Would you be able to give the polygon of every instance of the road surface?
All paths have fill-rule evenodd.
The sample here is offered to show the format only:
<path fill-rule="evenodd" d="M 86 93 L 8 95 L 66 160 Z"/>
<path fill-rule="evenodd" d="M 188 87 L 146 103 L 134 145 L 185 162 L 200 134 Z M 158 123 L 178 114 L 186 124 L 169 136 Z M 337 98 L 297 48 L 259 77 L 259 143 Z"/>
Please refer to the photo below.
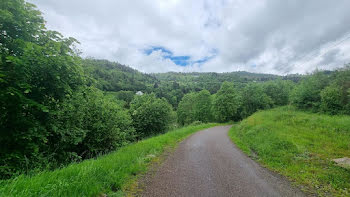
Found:
<path fill-rule="evenodd" d="M 227 135 L 230 126 L 219 126 L 198 132 L 179 144 L 175 152 L 171 154 L 152 176 L 146 178 L 146 185 L 141 195 L 144 196 L 157 196 L 161 197 L 174 196 L 215 196 L 219 197 L 230 196 L 244 197 L 263 196 L 269 197 L 278 196 L 305 196 L 301 191 L 291 186 L 290 183 L 280 176 L 262 167 L 241 152 L 231 141 Z"/>

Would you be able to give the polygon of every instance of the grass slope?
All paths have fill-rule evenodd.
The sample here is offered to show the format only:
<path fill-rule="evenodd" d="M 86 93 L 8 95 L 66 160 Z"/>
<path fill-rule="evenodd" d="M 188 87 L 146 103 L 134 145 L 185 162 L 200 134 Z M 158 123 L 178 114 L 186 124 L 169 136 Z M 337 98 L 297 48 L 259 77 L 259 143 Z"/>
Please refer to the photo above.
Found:
<path fill-rule="evenodd" d="M 258 112 L 236 125 L 230 130 L 229 135 L 234 142 L 246 153 L 254 157 L 265 166 L 286 176 L 292 180 L 304 186 L 304 190 L 323 196 L 335 195 L 336 196 L 350 196 L 350 170 L 339 167 L 334 164 L 331 159 L 343 157 L 350 157 L 350 116 L 330 116 L 303 112 L 297 111 L 290 107 L 283 107 L 270 110 Z"/>
<path fill-rule="evenodd" d="M 23 175 L 11 180 L 0 182 L 0 196 L 90 196 L 98 196 L 106 193 L 118 196 L 123 194 L 122 190 L 124 186 L 138 174 L 146 172 L 151 160 L 158 156 L 160 156 L 166 147 L 173 147 L 179 142 L 194 132 L 211 127 L 216 126 L 216 124 L 203 124 L 205 125 L 190 126 L 166 133 L 166 134 L 144 140 L 137 143 L 126 146 L 113 153 L 101 157 L 95 160 L 87 160 L 77 164 L 73 164 L 67 167 L 53 171 L 46 171 L 31 177 Z"/>

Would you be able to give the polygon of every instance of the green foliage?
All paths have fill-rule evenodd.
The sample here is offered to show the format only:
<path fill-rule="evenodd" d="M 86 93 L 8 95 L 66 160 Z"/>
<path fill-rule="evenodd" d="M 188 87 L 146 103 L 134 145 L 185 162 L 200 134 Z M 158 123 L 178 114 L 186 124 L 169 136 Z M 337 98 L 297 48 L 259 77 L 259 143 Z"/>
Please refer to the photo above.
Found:
<path fill-rule="evenodd" d="M 232 140 L 245 152 L 249 154 L 271 170 L 276 171 L 296 182 L 303 185 L 303 188 L 320 196 L 348 196 L 350 185 L 350 174 L 349 170 L 339 167 L 330 160 L 350 156 L 350 149 L 349 145 L 350 137 L 350 116 L 333 116 L 296 111 L 293 107 L 281 107 L 270 110 L 258 112 L 244 120 L 239 124 L 233 126 L 229 133 Z"/>
<path fill-rule="evenodd" d="M 0 33 L 1 47 L 0 45 L 2 58 L 3 58 L 9 55 L 21 55 L 23 51 L 22 51 L 27 42 L 38 44 L 45 40 L 45 34 L 47 33 L 44 29 L 44 20 L 42 16 L 40 11 L 36 10 L 36 7 L 32 4 L 28 3 L 23 0 L 2 0 L 0 3 L 0 27 L 1 31 Z"/>
<path fill-rule="evenodd" d="M 304 78 L 296 87 L 292 92 L 291 97 L 291 101 L 293 105 L 300 109 L 309 110 L 316 112 L 324 112 L 332 115 L 339 114 L 350 114 L 350 98 L 349 94 L 350 86 L 350 68 L 348 64 L 344 67 L 333 72 L 317 72 L 311 75 Z"/>
<path fill-rule="evenodd" d="M 213 117 L 212 112 L 212 102 L 210 92 L 206 90 L 202 90 L 195 95 L 193 115 L 195 120 L 196 120 L 207 123 L 208 122 L 212 121 Z"/>
<path fill-rule="evenodd" d="M 241 71 L 237 72 L 221 73 L 200 73 L 196 72 L 186 73 L 177 73 L 173 72 L 163 73 L 154 74 L 154 76 L 162 82 L 162 83 L 167 82 L 171 83 L 176 82 L 180 84 L 184 89 L 189 89 L 190 91 L 194 91 L 198 92 L 198 91 L 206 89 L 212 94 L 216 93 L 220 89 L 221 83 L 225 82 L 225 81 L 229 82 L 233 82 L 239 86 L 239 87 L 244 86 L 247 82 L 258 81 L 260 82 L 272 80 L 280 78 L 279 76 L 275 75 L 268 74 L 252 73 Z M 187 91 L 183 93 L 188 93 Z"/>
<path fill-rule="evenodd" d="M 224 82 L 221 86 L 220 90 L 217 93 L 214 98 L 213 105 L 213 110 L 215 115 L 215 119 L 220 122 L 236 121 L 240 119 L 240 109 L 242 101 L 239 93 L 235 88 L 233 84 L 228 82 Z"/>
<path fill-rule="evenodd" d="M 111 91 L 115 92 L 124 90 L 125 91 L 139 91 L 148 92 L 151 87 L 155 83 L 156 79 L 150 75 L 144 74 L 136 70 L 118 63 L 107 61 L 109 60 L 84 59 L 83 61 L 85 73 L 90 77 L 89 83 L 94 85 L 98 88 L 105 91 Z"/>
<path fill-rule="evenodd" d="M 114 98 L 119 100 L 120 101 L 124 101 L 124 107 L 129 108 L 130 106 L 130 104 L 133 99 L 135 95 L 135 92 L 131 91 L 119 91 L 117 92 L 109 92 L 105 93 L 108 95 L 112 95 Z"/>
<path fill-rule="evenodd" d="M 13 179 L 1 182 L 0 192 L 0 196 L 53 196 L 102 196 L 106 194 L 109 196 L 124 196 L 123 191 L 135 176 L 146 172 L 148 166 L 162 154 L 166 148 L 173 148 L 179 142 L 194 132 L 215 126 L 217 124 L 203 124 L 205 125 L 191 126 L 172 131 L 162 135 L 144 140 L 124 147 L 110 154 L 95 159 L 87 160 L 77 164 L 72 164 L 67 167 L 53 171 L 45 171 L 33 176 L 22 175 Z"/>
<path fill-rule="evenodd" d="M 339 114 L 343 110 L 341 89 L 339 86 L 335 85 L 331 85 L 323 89 L 320 94 L 321 98 L 321 105 L 320 107 L 321 111 L 328 113 L 332 115 Z"/>
<path fill-rule="evenodd" d="M 185 95 L 184 96 L 180 102 L 177 111 L 177 115 L 178 123 L 181 125 L 187 125 L 195 121 L 194 111 L 195 95 L 197 94 L 193 93 L 189 93 Z"/>
<path fill-rule="evenodd" d="M 286 80 L 282 80 L 278 79 L 279 80 L 269 81 L 263 84 L 264 91 L 268 97 L 269 96 L 272 99 L 273 105 L 277 106 L 281 106 L 286 105 L 289 103 L 289 97 L 290 93 L 294 86 L 294 83 L 291 81 Z"/>
<path fill-rule="evenodd" d="M 154 88 L 152 91 L 156 93 L 157 97 L 163 97 L 167 99 L 170 104 L 176 109 L 183 96 L 191 92 L 198 92 L 202 90 L 208 90 L 211 94 L 215 94 L 220 88 L 222 83 L 226 81 L 229 82 L 233 82 L 237 87 L 239 89 L 245 86 L 246 83 L 254 81 L 262 82 L 282 78 L 276 75 L 266 74 L 250 73 L 242 71 L 237 72 L 223 73 L 199 73 L 195 72 L 189 73 L 177 73 L 173 72 L 152 74 L 158 81 L 154 83 Z M 296 76 L 293 79 L 301 78 Z"/>
<path fill-rule="evenodd" d="M 195 121 L 191 123 L 190 126 L 195 126 L 203 124 L 201 121 Z"/>
<path fill-rule="evenodd" d="M 126 110 L 116 103 L 114 99 L 104 96 L 103 93 L 95 88 L 85 88 L 79 91 L 78 91 L 71 97 L 65 100 L 61 105 L 59 109 L 54 115 L 51 123 L 53 132 L 48 140 L 55 142 L 52 146 L 52 151 L 56 156 L 59 161 L 65 160 L 72 161 L 72 156 L 76 156 L 80 158 L 89 158 L 102 153 L 108 152 L 134 141 L 135 135 L 130 115 Z"/>
<path fill-rule="evenodd" d="M 10 1 L 6 0 L 1 2 L 0 10 L 2 22 L 1 23 L 1 43 L 0 47 L 1 53 L 1 63 L 0 68 L 1 72 L 0 95 L 0 107 L 2 114 L 0 117 L 0 129 L 1 133 L 0 140 L 1 147 L 0 162 L 0 176 L 6 178 L 17 172 L 21 169 L 30 169 L 36 167 L 45 165 L 47 144 L 50 133 L 48 129 L 48 118 L 52 112 L 56 109 L 57 105 L 66 95 L 70 95 L 76 89 L 84 83 L 84 78 L 81 65 L 79 58 L 73 49 L 76 40 L 69 38 L 63 38 L 59 33 L 45 30 L 44 22 L 40 14 L 33 5 L 20 0 Z"/>
<path fill-rule="evenodd" d="M 272 105 L 272 101 L 270 97 L 265 94 L 263 87 L 259 84 L 253 83 L 249 83 L 242 91 L 242 117 L 247 117 L 257 111 L 270 108 Z"/>
<path fill-rule="evenodd" d="M 335 71 L 335 82 L 340 89 L 341 99 L 340 97 L 341 103 L 341 104 L 343 107 L 343 113 L 350 115 L 350 64 L 346 64 L 344 68 L 338 69 L 340 70 Z"/>
<path fill-rule="evenodd" d="M 202 90 L 202 91 L 195 93 L 189 93 L 184 96 L 179 104 L 179 106 L 177 112 L 178 123 L 181 125 L 186 125 L 190 124 L 195 121 L 205 122 L 209 122 L 212 121 L 213 117 L 212 112 L 212 99 L 210 93 L 206 90 Z"/>
<path fill-rule="evenodd" d="M 139 138 L 146 137 L 155 134 L 166 132 L 170 125 L 172 120 L 172 108 L 170 104 L 164 99 L 156 98 L 154 94 L 145 94 L 141 96 L 135 96 L 133 100 L 130 105 L 130 111 L 133 121 L 133 125 L 136 130 L 137 134 Z"/>
<path fill-rule="evenodd" d="M 309 109 L 315 112 L 318 111 L 321 103 L 321 98 L 320 94 L 323 88 L 324 88 L 328 85 L 329 81 L 329 76 L 328 76 L 322 72 L 317 72 L 312 75 L 308 77 L 305 77 L 294 89 L 291 94 L 291 103 L 300 109 Z"/>
<path fill-rule="evenodd" d="M 81 59 L 76 48 L 78 41 L 73 38 L 64 38 L 60 33 L 47 30 L 42 16 L 35 6 L 22 0 L 1 0 L 0 5 L 0 156 L 0 178 L 6 178 L 35 169 L 53 168 L 70 162 L 92 157 L 113 150 L 134 141 L 136 137 L 140 138 L 163 132 L 178 125 L 172 124 L 175 119 L 172 107 L 176 109 L 178 122 L 182 125 L 194 124 L 213 121 L 215 114 L 215 119 L 221 122 L 240 119 L 250 115 L 258 110 L 291 103 L 300 109 L 325 112 L 331 114 L 350 114 L 350 72 L 349 65 L 340 70 L 319 72 L 307 76 L 300 82 L 301 75 L 280 76 L 265 74 L 257 74 L 245 72 L 220 73 L 179 73 L 145 74 L 126 66 L 105 60 Z M 151 93 L 143 96 L 135 96 L 136 91 Z M 299 82 L 293 90 L 294 84 L 287 79 Z M 289 147 L 287 143 L 281 142 L 283 146 Z M 227 82 L 234 82 L 234 86 Z M 130 108 L 129 113 L 125 108 Z"/>
<path fill-rule="evenodd" d="M 116 93 L 116 95 L 117 99 L 122 100 L 128 103 L 129 105 L 133 99 L 135 95 L 135 92 L 131 91 L 120 91 Z"/>

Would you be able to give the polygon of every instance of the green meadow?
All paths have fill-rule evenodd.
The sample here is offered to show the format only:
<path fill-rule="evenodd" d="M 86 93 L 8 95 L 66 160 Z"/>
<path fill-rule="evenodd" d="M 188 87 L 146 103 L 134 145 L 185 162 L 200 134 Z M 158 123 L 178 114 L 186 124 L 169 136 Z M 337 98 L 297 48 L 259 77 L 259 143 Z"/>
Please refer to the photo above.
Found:
<path fill-rule="evenodd" d="M 338 166 L 331 160 L 337 158 L 350 157 L 350 116 L 331 116 L 306 112 L 298 111 L 291 107 L 281 107 L 279 108 L 258 112 L 239 123 L 233 126 L 229 133 L 232 140 L 246 153 L 268 168 L 281 174 L 287 177 L 295 183 L 301 186 L 304 191 L 322 196 L 327 196 L 331 195 L 340 196 L 346 196 L 350 195 L 350 170 Z"/>

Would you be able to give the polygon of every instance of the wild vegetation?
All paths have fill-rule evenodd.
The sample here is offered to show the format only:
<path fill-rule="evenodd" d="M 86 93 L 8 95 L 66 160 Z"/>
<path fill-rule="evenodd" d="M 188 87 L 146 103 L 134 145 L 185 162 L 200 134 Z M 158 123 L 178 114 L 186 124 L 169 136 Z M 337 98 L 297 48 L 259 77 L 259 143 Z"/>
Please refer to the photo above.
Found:
<path fill-rule="evenodd" d="M 134 98 L 135 92 L 129 91 L 142 90 L 147 91 L 155 79 L 152 77 L 125 66 L 103 60 L 82 59 L 76 49 L 77 40 L 70 38 L 65 38 L 58 32 L 47 30 L 41 14 L 33 5 L 22 0 L 6 0 L 1 2 L 1 24 L 0 38 L 1 42 L 0 81 L 0 128 L 1 132 L 0 143 L 0 177 L 4 179 L 13 177 L 22 173 L 34 173 L 43 169 L 53 169 L 74 162 L 94 157 L 121 147 L 129 143 L 158 132 L 164 132 L 169 128 L 172 112 L 171 107 L 165 100 L 146 95 L 142 98 Z M 124 92 L 117 93 L 111 92 L 120 90 Z M 143 121 L 147 115 L 147 122 Z M 131 107 L 132 111 L 125 108 Z M 146 114 L 145 109 L 149 110 Z"/>
<path fill-rule="evenodd" d="M 171 131 L 166 134 L 144 140 L 126 146 L 110 154 L 103 156 L 96 160 L 94 159 L 86 160 L 80 163 L 74 163 L 64 168 L 51 171 L 44 171 L 34 176 L 29 176 L 21 175 L 15 179 L 4 181 L 0 181 L 0 196 L 56 196 L 102 196 L 106 193 L 109 196 L 122 196 L 125 191 L 129 189 L 129 185 L 138 177 L 134 175 L 145 173 L 150 164 L 160 159 L 159 156 L 167 149 L 175 147 L 177 143 L 189 135 L 197 131 L 218 125 L 216 124 L 201 124 L 203 125 L 191 126 Z"/>
<path fill-rule="evenodd" d="M 245 136 L 253 135 L 255 131 L 248 123 L 258 127 L 263 121 L 250 122 L 261 115 L 249 116 L 258 111 L 288 105 L 308 113 L 287 111 L 293 115 L 291 120 L 277 120 L 291 115 L 277 111 L 269 111 L 264 114 L 267 118 L 276 112 L 279 116 L 271 119 L 281 122 L 274 128 L 280 137 L 290 135 L 288 128 L 296 132 L 300 129 L 320 130 L 314 135 L 321 135 L 325 139 L 317 142 L 331 143 L 335 134 L 347 136 L 349 127 L 345 122 L 350 114 L 350 65 L 334 71 L 316 71 L 307 75 L 295 75 L 283 76 L 243 72 L 221 73 L 174 73 L 146 74 L 115 62 L 80 57 L 77 47 L 78 41 L 73 38 L 65 38 L 60 33 L 46 29 L 43 17 L 34 5 L 21 0 L 1 0 L 0 5 L 0 110 L 0 178 L 8 181 L 3 181 L 5 194 L 11 190 L 19 192 L 31 183 L 37 195 L 45 179 L 60 180 L 55 174 L 67 173 L 76 176 L 74 169 L 94 167 L 90 175 L 95 176 L 96 165 L 104 165 L 98 160 L 82 161 L 96 157 L 118 150 L 110 156 L 101 156 L 101 160 L 112 157 L 111 162 L 123 162 L 124 156 L 113 156 L 133 146 L 143 149 L 143 145 L 127 145 L 143 139 L 166 132 L 180 126 L 198 125 L 202 123 L 239 121 L 248 117 L 237 132 L 237 143 L 256 151 L 259 157 L 268 165 L 270 151 L 280 146 L 272 146 L 268 149 L 260 148 L 260 139 L 268 134 L 272 121 L 267 120 L 255 141 L 257 148 Z M 287 154 L 280 162 L 291 161 L 297 155 L 309 150 L 302 140 L 320 140 L 301 133 L 300 142 L 281 142 L 282 149 L 273 154 Z M 329 191 L 347 187 L 344 183 L 321 181 L 323 186 L 331 185 Z M 96 193 L 98 189 L 107 190 L 113 185 L 94 186 L 86 192 Z M 289 127 L 287 122 L 295 119 L 303 128 Z M 169 133 L 164 138 L 175 137 L 169 141 L 160 142 L 164 145 L 172 140 L 183 138 L 185 134 L 178 138 Z M 336 146 L 330 153 L 340 154 L 341 147 Z M 180 133 L 189 133 L 200 127 L 191 127 L 190 132 L 182 129 Z M 302 179 L 301 183 L 309 184 L 307 178 L 293 177 Z M 124 177 L 125 173 L 111 168 L 122 175 L 110 175 Z M 115 183 L 118 190 L 123 181 Z M 69 165 L 68 169 L 54 170 Z M 339 170 L 327 172 L 339 174 Z M 266 136 L 273 141 L 278 138 Z M 349 174 L 345 172 L 340 181 Z M 332 120 L 338 123 L 328 125 Z M 315 119 L 322 122 L 316 125 Z M 142 95 L 135 95 L 140 90 Z M 111 172 L 106 172 L 107 179 Z M 68 184 L 68 179 L 61 183 Z M 288 172 L 280 171 L 289 176 Z M 37 179 L 38 183 L 30 182 Z M 311 145 L 321 149 L 321 146 Z M 322 128 L 329 128 L 327 132 Z M 346 143 L 342 141 L 344 149 Z M 264 161 L 264 154 L 268 155 Z M 111 164 L 104 164 L 109 168 Z M 102 183 L 96 180 L 96 184 Z"/>
<path fill-rule="evenodd" d="M 332 159 L 347 157 L 350 155 L 350 116 L 346 116 L 342 115 L 334 116 L 297 111 L 292 107 L 282 107 L 256 113 L 238 124 L 233 126 L 229 133 L 232 140 L 246 153 L 250 155 L 267 167 L 284 175 L 303 186 L 305 191 L 315 193 L 321 196 L 346 196 L 350 195 L 350 174 L 349 170 L 335 165 Z"/>

